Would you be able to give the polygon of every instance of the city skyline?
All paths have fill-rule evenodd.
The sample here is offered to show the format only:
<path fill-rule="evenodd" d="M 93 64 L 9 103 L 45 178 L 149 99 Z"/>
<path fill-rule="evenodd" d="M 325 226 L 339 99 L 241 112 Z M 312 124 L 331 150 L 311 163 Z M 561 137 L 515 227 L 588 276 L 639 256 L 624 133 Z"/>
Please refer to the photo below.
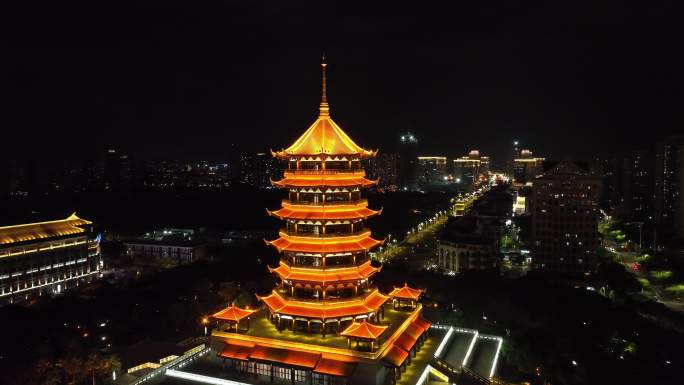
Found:
<path fill-rule="evenodd" d="M 291 10 L 274 6 L 248 7 L 233 3 L 220 6 L 158 3 L 161 13 L 132 3 L 90 20 L 74 19 L 74 4 L 53 10 L 68 27 L 56 29 L 52 18 L 39 17 L 26 25 L 36 25 L 38 33 L 24 34 L 9 45 L 11 81 L 7 89 L 9 112 L 2 121 L 19 144 L 5 152 L 4 157 L 72 157 L 63 150 L 70 145 L 82 148 L 82 154 L 114 147 L 134 156 L 163 157 L 221 158 L 234 151 L 263 151 L 256 136 L 240 134 L 257 130 L 279 142 L 290 142 L 312 111 L 295 107 L 316 101 L 317 61 L 323 51 L 327 53 L 333 78 L 329 91 L 341 125 L 352 127 L 350 134 L 374 148 L 405 131 L 413 131 L 427 154 L 461 154 L 475 146 L 495 159 L 504 156 L 514 140 L 543 152 L 550 158 L 589 158 L 592 154 L 639 146 L 638 132 L 646 129 L 657 139 L 674 133 L 680 122 L 675 106 L 678 54 L 670 48 L 676 32 L 666 6 L 586 8 L 582 5 L 543 7 L 509 7 L 495 10 L 465 5 L 450 12 L 454 19 L 441 20 L 437 9 L 414 11 L 396 6 L 388 13 L 372 6 L 362 15 L 335 5 L 299 6 Z M 310 35 L 307 21 L 322 18 L 329 21 L 316 21 L 325 33 Z M 46 140 L 25 145 L 37 131 Z M 113 28 L 121 19 L 127 22 L 126 33 Z M 17 8 L 17 23 L 28 13 Z M 94 30 L 94 34 L 78 34 L 82 27 Z M 91 5 L 97 10 L 106 10 L 104 5 Z"/>
<path fill-rule="evenodd" d="M 680 384 L 684 335 L 684 136 L 681 132 L 678 35 L 681 24 L 670 4 L 504 2 L 499 4 L 370 3 L 359 6 L 337 1 L 285 4 L 275 2 L 118 1 L 11 5 L 5 63 L 9 63 L 0 124 L 4 130 L 0 169 L 0 383 L 23 385 L 273 384 L 278 385 L 499 385 Z"/>

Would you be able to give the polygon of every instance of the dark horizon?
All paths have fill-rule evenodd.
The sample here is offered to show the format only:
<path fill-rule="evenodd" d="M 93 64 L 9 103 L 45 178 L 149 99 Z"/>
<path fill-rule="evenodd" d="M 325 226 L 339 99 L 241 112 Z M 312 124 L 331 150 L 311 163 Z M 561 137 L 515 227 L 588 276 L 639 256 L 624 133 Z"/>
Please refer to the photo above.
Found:
<path fill-rule="evenodd" d="M 138 158 L 225 159 L 230 153 L 276 149 L 289 145 L 315 118 L 320 93 L 319 59 L 324 50 L 329 60 L 329 95 L 332 116 L 360 146 L 390 152 L 400 133 L 411 130 L 420 140 L 420 155 L 461 156 L 472 148 L 491 155 L 498 164 L 515 140 L 548 160 L 569 157 L 588 160 L 597 153 L 611 153 L 651 143 L 680 131 L 682 120 L 677 111 L 681 97 L 681 53 L 676 50 L 680 29 L 671 2 L 634 7 L 622 3 L 604 4 L 476 6 L 408 8 L 370 4 L 361 12 L 346 4 L 248 5 L 235 1 L 205 3 L 147 2 L 57 4 L 48 2 L 40 11 L 16 3 L 8 29 L 13 32 L 4 51 L 9 65 L 5 93 L 7 111 L 0 120 L 6 134 L 5 158 L 67 159 L 94 156 L 112 147 Z"/>

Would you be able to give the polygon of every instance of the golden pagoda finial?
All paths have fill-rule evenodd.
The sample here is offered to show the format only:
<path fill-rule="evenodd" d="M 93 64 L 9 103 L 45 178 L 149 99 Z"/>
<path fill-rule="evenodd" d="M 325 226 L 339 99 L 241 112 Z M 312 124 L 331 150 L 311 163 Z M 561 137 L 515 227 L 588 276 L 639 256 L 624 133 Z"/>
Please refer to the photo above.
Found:
<path fill-rule="evenodd" d="M 325 54 L 323 54 L 321 62 L 322 74 L 322 94 L 321 101 L 319 109 L 319 117 L 328 117 L 330 109 L 327 99 L 327 89 L 326 70 L 327 64 Z"/>

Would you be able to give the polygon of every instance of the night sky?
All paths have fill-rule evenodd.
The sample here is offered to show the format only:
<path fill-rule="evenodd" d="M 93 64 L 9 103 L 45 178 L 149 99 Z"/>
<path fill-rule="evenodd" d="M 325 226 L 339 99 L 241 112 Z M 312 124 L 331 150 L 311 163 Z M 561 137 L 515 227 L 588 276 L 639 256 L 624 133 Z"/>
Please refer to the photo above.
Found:
<path fill-rule="evenodd" d="M 634 147 L 682 130 L 682 24 L 672 2 L 633 2 L 639 6 L 607 1 L 542 3 L 531 1 L 475 2 L 449 8 L 440 4 L 464 2 L 410 2 L 406 7 L 397 2 L 362 2 L 150 1 L 128 1 L 21 2 L 4 10 L 2 103 L 4 112 L 0 116 L 4 157 L 90 157 L 112 146 L 139 158 L 226 158 L 231 151 L 265 150 L 289 145 L 316 117 L 320 89 L 319 59 L 324 50 L 329 60 L 329 97 L 333 118 L 362 146 L 390 151 L 401 132 L 410 130 L 420 138 L 421 154 L 455 156 L 475 147 L 500 159 L 515 138 L 547 158 L 565 157 L 588 158 L 598 153 Z"/>

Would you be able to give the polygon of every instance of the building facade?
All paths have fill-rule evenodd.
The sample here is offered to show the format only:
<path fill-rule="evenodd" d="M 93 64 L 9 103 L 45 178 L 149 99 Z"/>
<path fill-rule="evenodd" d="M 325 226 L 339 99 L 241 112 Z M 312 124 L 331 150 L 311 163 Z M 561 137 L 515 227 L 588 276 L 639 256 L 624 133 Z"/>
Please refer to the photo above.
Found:
<path fill-rule="evenodd" d="M 88 283 L 99 277 L 102 266 L 100 251 L 99 236 L 94 236 L 91 223 L 73 214 L 65 219 L 52 221 L 0 227 L 0 299 L 6 302 L 13 302 L 27 299 L 34 296 L 51 295 L 59 294 L 70 288 Z"/>
<path fill-rule="evenodd" d="M 418 189 L 418 167 L 417 163 L 418 151 L 418 138 L 413 134 L 409 132 L 408 133 L 402 134 L 399 139 L 399 147 L 398 155 L 399 159 L 398 166 L 398 182 L 399 188 L 403 190 L 414 191 Z"/>
<path fill-rule="evenodd" d="M 450 217 L 438 238 L 437 247 L 437 267 L 446 274 L 454 274 L 464 271 L 490 269 L 497 267 L 498 251 L 496 238 L 486 229 L 484 224 L 477 217 L 467 216 L 461 217 Z"/>
<path fill-rule="evenodd" d="M 573 162 L 563 160 L 553 165 L 533 182 L 531 199 L 532 225 L 532 254 L 534 266 L 543 270 L 576 273 L 591 271 L 597 263 L 599 209 L 598 204 L 600 193 L 600 178 L 591 174 Z"/>
<path fill-rule="evenodd" d="M 665 232 L 664 237 L 673 237 L 684 238 L 684 136 L 671 137 L 656 144 L 655 159 L 654 218 L 661 229 Z"/>
<path fill-rule="evenodd" d="M 166 228 L 161 230 L 157 230 L 134 239 L 129 240 L 124 242 L 126 253 L 129 257 L 133 258 L 136 264 L 145 265 L 155 265 L 159 267 L 171 267 L 183 264 L 191 263 L 206 256 L 206 251 L 207 245 L 203 238 L 199 237 L 193 229 Z"/>
<path fill-rule="evenodd" d="M 282 173 L 282 163 L 270 156 L 270 154 L 262 152 L 251 154 L 242 154 L 240 157 L 240 182 L 244 184 L 259 188 L 268 188 L 272 187 L 270 180 L 279 178 Z"/>
<path fill-rule="evenodd" d="M 529 149 L 523 149 L 513 161 L 513 183 L 519 185 L 524 185 L 532 181 L 537 176 L 541 174 L 543 170 L 543 163 L 545 159 L 540 157 L 535 157 Z"/>
<path fill-rule="evenodd" d="M 478 150 L 471 150 L 468 155 L 453 160 L 453 176 L 457 182 L 472 184 L 474 185 L 479 183 L 481 177 L 485 177 L 488 175 L 490 167 L 490 158 L 487 156 L 481 156 Z"/>
<path fill-rule="evenodd" d="M 420 186 L 424 188 L 431 185 L 444 184 L 447 180 L 447 158 L 440 156 L 417 156 L 418 181 Z"/>
<path fill-rule="evenodd" d="M 206 255 L 206 245 L 198 242 L 178 242 L 170 241 L 166 242 L 160 241 L 149 241 L 140 240 L 136 241 L 129 241 L 125 242 L 126 254 L 132 257 L 141 257 L 158 262 L 168 258 L 171 261 L 170 265 L 186 264 L 202 258 Z"/>
<path fill-rule="evenodd" d="M 398 172 L 399 168 L 399 156 L 394 153 L 379 153 L 375 158 L 375 172 L 374 176 L 378 181 L 378 185 L 380 186 L 394 189 L 399 187 L 399 176 Z"/>
<path fill-rule="evenodd" d="M 625 202 L 628 219 L 634 221 L 644 221 L 654 214 L 655 197 L 655 159 L 653 146 L 650 146 L 635 150 L 625 159 Z"/>

